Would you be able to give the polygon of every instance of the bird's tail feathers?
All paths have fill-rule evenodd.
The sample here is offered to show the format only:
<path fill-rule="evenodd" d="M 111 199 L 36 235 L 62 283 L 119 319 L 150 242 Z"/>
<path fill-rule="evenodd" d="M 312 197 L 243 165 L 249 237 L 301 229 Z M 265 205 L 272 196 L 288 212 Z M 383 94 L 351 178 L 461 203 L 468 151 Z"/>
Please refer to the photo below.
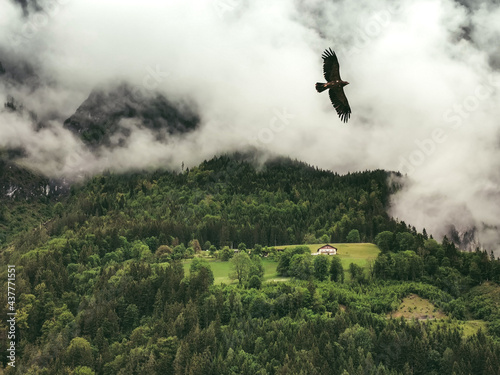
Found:
<path fill-rule="evenodd" d="M 315 86 L 317 91 L 320 93 L 326 90 L 328 88 L 324 87 L 326 86 L 326 84 L 317 82 Z"/>

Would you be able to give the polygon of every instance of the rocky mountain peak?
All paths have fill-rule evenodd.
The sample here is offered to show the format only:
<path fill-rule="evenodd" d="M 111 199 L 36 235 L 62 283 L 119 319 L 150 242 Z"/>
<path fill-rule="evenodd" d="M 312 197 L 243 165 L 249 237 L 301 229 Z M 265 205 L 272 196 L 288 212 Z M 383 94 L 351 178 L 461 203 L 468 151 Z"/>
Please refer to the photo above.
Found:
<path fill-rule="evenodd" d="M 114 135 L 119 135 L 126 139 L 130 134 L 130 130 L 120 122 L 124 119 L 136 119 L 138 126 L 150 129 L 161 139 L 173 134 L 184 133 L 195 129 L 200 121 L 198 115 L 183 103 L 171 101 L 161 94 L 154 94 L 148 97 L 127 84 L 122 84 L 110 89 L 97 89 L 91 92 L 89 96 L 80 106 L 73 115 L 64 122 L 64 126 L 80 135 L 85 142 L 92 146 L 104 145 L 111 146 L 110 138 Z"/>

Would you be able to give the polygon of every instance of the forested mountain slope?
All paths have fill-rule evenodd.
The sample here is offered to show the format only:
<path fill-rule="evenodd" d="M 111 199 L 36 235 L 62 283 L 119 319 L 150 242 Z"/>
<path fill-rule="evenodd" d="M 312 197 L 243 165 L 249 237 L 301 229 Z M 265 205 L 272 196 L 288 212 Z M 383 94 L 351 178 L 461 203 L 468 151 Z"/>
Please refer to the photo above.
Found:
<path fill-rule="evenodd" d="M 388 173 L 383 171 L 360 172 L 342 176 L 284 158 L 260 165 L 240 156 L 220 156 L 183 172 L 139 172 L 119 175 L 110 173 L 95 177 L 60 196 L 38 198 L 33 210 L 43 212 L 44 222 L 26 230 L 10 226 L 7 242 L 0 247 L 0 264 L 16 265 L 16 367 L 10 366 L 5 355 L 1 360 L 7 374 L 292 374 L 303 372 L 309 374 L 498 374 L 500 319 L 497 290 L 500 277 L 500 263 L 484 252 L 462 253 L 446 239 L 442 244 L 385 214 L 391 193 L 398 187 L 388 185 Z M 310 242 L 344 242 L 357 230 L 361 241 L 376 242 L 382 253 L 368 268 L 352 267 L 345 282 L 332 256 L 312 256 L 302 248 L 291 248 L 279 253 L 268 246 Z M 456 321 L 445 320 L 435 324 L 387 318 L 410 293 L 427 299 L 454 320 L 483 319 L 488 331 L 464 335 Z M 254 278 L 236 285 L 215 285 L 210 263 L 200 257 L 202 248 L 219 257 L 234 255 L 227 245 L 251 250 L 250 257 L 243 249 L 237 259 L 246 259 Z M 264 246 L 283 277 L 284 282 L 254 283 L 255 277 L 262 278 L 259 251 Z M 20 221 L 28 213 L 14 209 L 27 201 L 10 202 L 6 213 Z M 7 317 L 7 295 L 0 294 L 0 314 Z M 184 275 L 183 259 L 195 256 L 188 275 Z M 0 270 L 1 283 L 7 291 L 7 268 Z M 5 338 L 8 327 L 2 320 L 0 336 Z M 0 351 L 7 352 L 6 340 L 1 340 Z"/>
<path fill-rule="evenodd" d="M 376 234 L 383 230 L 395 229 L 396 224 L 386 213 L 390 190 L 387 184 L 388 172 L 378 171 L 351 174 L 343 176 L 313 168 L 302 163 L 285 160 L 270 162 L 257 169 L 250 163 L 224 156 L 213 159 L 182 173 L 163 172 L 139 173 L 124 175 L 109 174 L 94 178 L 82 187 L 75 188 L 60 217 L 48 229 L 50 233 L 59 234 L 64 227 L 71 228 L 83 224 L 96 235 L 104 229 L 109 233 L 113 231 L 132 239 L 155 237 L 163 244 L 171 244 L 174 238 L 185 244 L 195 237 L 202 243 L 209 241 L 217 246 L 243 242 L 250 246 L 257 244 L 265 246 L 279 244 L 302 243 L 305 238 L 320 238 L 326 235 L 329 241 L 344 242 L 350 229 L 358 229 L 363 240 L 372 241 Z M 108 224 L 103 227 L 102 222 L 105 217 Z"/>

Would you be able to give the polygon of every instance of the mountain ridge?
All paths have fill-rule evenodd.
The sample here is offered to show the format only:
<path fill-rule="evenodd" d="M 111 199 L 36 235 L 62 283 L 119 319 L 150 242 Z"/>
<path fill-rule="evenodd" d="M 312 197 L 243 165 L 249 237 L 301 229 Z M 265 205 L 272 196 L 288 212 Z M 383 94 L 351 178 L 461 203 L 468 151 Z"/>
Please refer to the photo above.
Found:
<path fill-rule="evenodd" d="M 147 96 L 124 83 L 115 87 L 94 89 L 89 96 L 77 109 L 74 114 L 64 121 L 64 127 L 79 135 L 86 144 L 93 148 L 104 146 L 111 147 L 122 146 L 131 134 L 130 128 L 122 123 L 122 120 L 135 120 L 136 126 L 145 128 L 153 132 L 160 142 L 171 135 L 185 133 L 196 129 L 200 122 L 199 116 L 185 105 L 180 102 L 174 102 L 158 93 Z"/>

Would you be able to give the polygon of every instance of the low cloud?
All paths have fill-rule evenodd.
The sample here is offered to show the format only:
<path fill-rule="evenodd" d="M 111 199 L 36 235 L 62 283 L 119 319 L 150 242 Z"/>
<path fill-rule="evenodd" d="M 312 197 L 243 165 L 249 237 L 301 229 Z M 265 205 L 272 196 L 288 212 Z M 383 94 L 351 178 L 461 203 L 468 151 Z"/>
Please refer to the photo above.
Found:
<path fill-rule="evenodd" d="M 30 62 L 38 84 L 29 86 L 19 78 L 3 76 L 0 94 L 9 94 L 37 113 L 46 126 L 38 131 L 28 116 L 19 116 L 8 111 L 0 113 L 0 147 L 21 145 L 29 151 L 23 162 L 50 175 L 96 173 L 105 169 L 122 170 L 155 167 L 179 168 L 183 160 L 188 167 L 216 154 L 254 147 L 276 154 L 293 157 L 340 173 L 369 169 L 399 170 L 407 175 L 405 188 L 394 197 L 391 214 L 438 236 L 446 234 L 451 223 L 464 230 L 476 226 L 479 242 L 497 250 L 500 243 L 499 105 L 498 40 L 500 7 L 492 1 L 470 6 L 449 0 L 392 2 L 387 0 L 354 2 L 231 0 L 157 2 L 49 0 L 39 4 L 47 10 L 26 15 L 12 1 L 0 0 L 3 12 L 0 16 L 1 34 L 9 36 L 0 42 L 1 61 L 8 72 L 21 61 Z M 123 124 L 132 131 L 124 146 L 91 153 L 81 141 L 61 126 L 95 87 L 112 86 L 124 79 L 142 92 L 160 92 L 170 99 L 195 102 L 202 120 L 199 129 L 184 135 L 174 135 L 161 142 L 132 118 Z M 321 54 L 329 46 L 338 53 L 342 78 L 351 83 L 344 89 L 354 112 L 347 126 L 339 121 L 326 93 L 316 94 L 313 83 L 323 80 Z"/>

